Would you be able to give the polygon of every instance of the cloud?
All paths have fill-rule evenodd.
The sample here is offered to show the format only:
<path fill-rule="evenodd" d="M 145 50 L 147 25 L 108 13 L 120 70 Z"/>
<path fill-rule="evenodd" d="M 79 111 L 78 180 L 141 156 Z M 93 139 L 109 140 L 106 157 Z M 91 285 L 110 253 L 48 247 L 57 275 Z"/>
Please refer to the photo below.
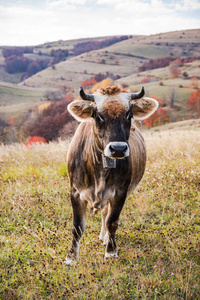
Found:
<path fill-rule="evenodd" d="M 130 34 L 150 34 L 168 31 L 196 28 L 200 28 L 200 22 L 199 18 L 187 14 L 188 11 L 197 13 L 200 5 L 198 0 L 169 1 L 155 0 L 134 0 L 59 0 L 28 1 L 22 0 L 16 4 L 0 5 L 0 45 L 32 45 L 61 39 L 65 40 L 70 39 L 87 37 L 117 35 Z"/>
<path fill-rule="evenodd" d="M 176 3 L 175 7 L 177 10 L 186 11 L 193 11 L 200 10 L 200 1 L 198 0 L 183 0 L 181 1 L 179 2 L 181 3 Z"/>

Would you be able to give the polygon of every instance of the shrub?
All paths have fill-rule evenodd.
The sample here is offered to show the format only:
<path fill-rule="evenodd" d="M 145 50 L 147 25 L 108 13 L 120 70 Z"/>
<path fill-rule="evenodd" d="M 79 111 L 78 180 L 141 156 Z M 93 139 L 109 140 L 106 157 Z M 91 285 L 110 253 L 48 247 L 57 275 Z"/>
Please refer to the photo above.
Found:
<path fill-rule="evenodd" d="M 26 146 L 30 146 L 34 144 L 35 143 L 47 143 L 46 139 L 43 137 L 37 136 L 33 136 L 29 138 L 25 143 Z"/>

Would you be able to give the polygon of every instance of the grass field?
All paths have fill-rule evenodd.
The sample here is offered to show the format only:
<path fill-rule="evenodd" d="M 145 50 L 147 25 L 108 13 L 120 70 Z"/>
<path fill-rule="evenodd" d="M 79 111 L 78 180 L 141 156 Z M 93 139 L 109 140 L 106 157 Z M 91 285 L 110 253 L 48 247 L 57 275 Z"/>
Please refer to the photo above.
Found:
<path fill-rule="evenodd" d="M 0 299 L 155 299 L 200 299 L 200 195 L 199 191 L 200 175 L 200 131 L 180 131 L 150 132 L 144 133 L 148 152 L 148 161 L 145 175 L 136 192 L 127 199 L 120 218 L 119 228 L 117 232 L 117 241 L 119 253 L 119 259 L 104 260 L 104 247 L 98 239 L 100 228 L 100 215 L 91 218 L 88 212 L 86 231 L 81 244 L 79 263 L 72 267 L 66 267 L 63 262 L 71 242 L 72 209 L 70 205 L 69 186 L 66 167 L 67 141 L 62 141 L 45 145 L 39 145 L 29 148 L 21 144 L 0 147 L 0 192 L 1 196 L 0 203 L 0 248 Z"/>
<path fill-rule="evenodd" d="M 16 122 L 20 122 L 24 114 L 25 113 L 30 109 L 40 105 L 45 102 L 44 101 L 45 89 L 41 88 L 34 88 L 23 86 L 18 86 L 13 84 L 0 82 L 0 118 L 8 122 L 11 117 L 13 117 L 14 118 Z"/>

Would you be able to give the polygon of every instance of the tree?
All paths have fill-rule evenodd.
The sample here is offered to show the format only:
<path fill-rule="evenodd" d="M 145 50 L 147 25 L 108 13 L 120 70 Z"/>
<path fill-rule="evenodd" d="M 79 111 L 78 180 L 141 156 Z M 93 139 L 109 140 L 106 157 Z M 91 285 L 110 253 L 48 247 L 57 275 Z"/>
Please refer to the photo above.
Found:
<path fill-rule="evenodd" d="M 31 146 L 35 143 L 41 143 L 39 144 L 43 143 L 47 143 L 45 138 L 38 136 L 33 136 L 29 138 L 25 143 L 26 146 Z"/>
<path fill-rule="evenodd" d="M 187 103 L 186 102 L 186 106 L 190 111 L 194 112 L 195 116 L 196 117 L 200 117 L 200 89 L 199 89 L 196 91 L 191 93 L 190 96 L 190 97 Z"/>
<path fill-rule="evenodd" d="M 113 79 L 109 78 L 107 78 L 103 80 L 102 81 L 95 84 L 91 89 L 91 93 L 93 93 L 98 90 L 98 89 L 107 87 L 108 86 L 113 86 L 114 84 L 114 83 Z"/>
<path fill-rule="evenodd" d="M 182 73 L 183 76 L 186 80 L 188 77 L 188 73 L 186 71 Z"/>
<path fill-rule="evenodd" d="M 74 120 L 72 116 L 69 113 L 67 109 L 68 104 L 72 101 L 69 100 L 62 100 L 60 101 L 51 103 L 47 108 L 41 111 L 41 113 L 38 113 L 33 121 L 29 119 L 27 121 L 24 125 L 24 129 L 23 129 L 25 137 L 26 136 L 39 136 L 45 138 L 47 142 L 54 140 L 59 137 L 59 133 L 62 128 L 63 128 L 65 124 Z"/>
<path fill-rule="evenodd" d="M 179 58 L 175 59 L 177 60 L 172 61 L 169 65 L 169 70 L 172 77 L 173 78 L 180 77 L 178 76 L 182 73 L 181 72 L 179 68 L 181 64 L 181 59 Z"/>
<path fill-rule="evenodd" d="M 154 96 L 151 97 L 155 99 L 159 102 L 159 106 L 155 113 L 153 114 L 148 118 L 144 120 L 144 123 L 146 127 L 150 128 L 154 126 L 163 125 L 166 123 L 167 123 L 171 120 L 170 119 L 167 113 L 163 107 L 161 106 L 164 105 L 164 101 L 160 98 L 158 98 Z"/>
<path fill-rule="evenodd" d="M 91 79 L 83 81 L 82 83 L 81 81 L 81 86 L 85 89 L 91 88 L 91 87 L 97 83 L 97 81 L 92 77 Z"/>
<path fill-rule="evenodd" d="M 169 92 L 168 95 L 170 102 L 170 107 L 173 108 L 174 107 L 174 103 L 176 98 L 176 91 L 173 87 Z"/>

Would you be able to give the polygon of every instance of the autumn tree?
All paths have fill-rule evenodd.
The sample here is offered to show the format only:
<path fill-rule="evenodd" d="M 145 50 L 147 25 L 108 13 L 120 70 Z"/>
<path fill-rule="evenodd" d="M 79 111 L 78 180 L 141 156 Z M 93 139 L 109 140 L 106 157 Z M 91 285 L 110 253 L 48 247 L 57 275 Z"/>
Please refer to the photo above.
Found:
<path fill-rule="evenodd" d="M 186 104 L 186 106 L 189 110 L 193 112 L 195 117 L 200 117 L 200 89 L 199 89 L 196 91 L 191 93 L 190 96 L 189 100 Z"/>
<path fill-rule="evenodd" d="M 97 81 L 92 77 L 91 79 L 83 81 L 82 83 L 81 81 L 81 86 L 85 89 L 91 88 L 91 87 L 97 83 Z"/>
<path fill-rule="evenodd" d="M 151 97 L 155 99 L 159 102 L 159 106 L 157 110 L 148 118 L 144 120 L 144 123 L 146 127 L 150 128 L 155 126 L 164 125 L 164 124 L 169 122 L 170 120 L 169 116 L 168 115 L 163 106 L 164 105 L 164 101 L 160 98 L 158 98 L 154 96 Z"/>
<path fill-rule="evenodd" d="M 47 143 L 45 138 L 38 136 L 33 136 L 29 138 L 25 143 L 26 146 L 31 146 L 36 143 L 41 143 L 39 144 L 46 143 Z"/>
<path fill-rule="evenodd" d="M 179 68 L 181 64 L 181 60 L 182 59 L 178 58 L 177 59 L 173 61 L 169 64 L 169 68 L 170 74 L 172 77 L 172 78 L 176 78 L 180 76 L 181 74 L 181 72 Z"/>
<path fill-rule="evenodd" d="M 95 84 L 91 89 L 91 93 L 93 93 L 98 90 L 98 89 L 107 87 L 108 86 L 113 86 L 114 84 L 114 83 L 113 79 L 109 78 L 107 78 L 103 80 L 102 81 Z"/>
<path fill-rule="evenodd" d="M 63 100 L 58 102 L 54 102 L 45 109 L 38 114 L 35 119 L 32 120 L 28 119 L 24 126 L 23 132 L 25 136 L 39 136 L 44 138 L 48 142 L 54 140 L 59 137 L 59 133 L 62 128 L 69 122 L 74 121 L 73 117 L 68 113 L 67 107 L 71 100 Z"/>

